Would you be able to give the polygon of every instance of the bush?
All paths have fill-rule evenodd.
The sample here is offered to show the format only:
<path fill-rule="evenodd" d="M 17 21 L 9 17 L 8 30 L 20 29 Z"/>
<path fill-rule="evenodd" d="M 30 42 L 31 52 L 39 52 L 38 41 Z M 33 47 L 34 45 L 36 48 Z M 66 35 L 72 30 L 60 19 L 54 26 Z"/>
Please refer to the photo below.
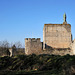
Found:
<path fill-rule="evenodd" d="M 11 71 L 15 70 L 19 71 L 23 70 L 28 71 L 34 70 L 35 72 L 35 70 L 42 71 L 50 71 L 51 72 L 52 71 L 56 72 L 60 73 L 58 72 L 62 73 L 61 72 L 65 74 L 70 71 L 71 72 L 73 67 L 73 69 L 75 69 L 74 65 L 75 67 L 75 55 L 72 56 L 68 55 L 63 56 L 55 55 L 47 55 L 45 54 L 41 55 L 37 55 L 33 54 L 31 55 L 19 55 L 15 57 L 10 57 L 6 56 L 4 57 L 0 57 L 0 70 L 10 70 L 8 71 L 13 70 Z M 73 71 L 72 74 L 74 74 Z"/>

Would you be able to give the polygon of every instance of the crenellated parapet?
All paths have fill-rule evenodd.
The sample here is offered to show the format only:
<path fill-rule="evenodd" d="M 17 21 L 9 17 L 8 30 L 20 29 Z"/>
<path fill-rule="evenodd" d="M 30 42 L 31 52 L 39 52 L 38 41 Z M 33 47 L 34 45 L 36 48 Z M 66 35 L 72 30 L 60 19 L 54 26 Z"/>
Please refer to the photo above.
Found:
<path fill-rule="evenodd" d="M 25 40 L 26 42 L 31 41 L 31 38 L 25 38 Z"/>
<path fill-rule="evenodd" d="M 37 52 L 40 52 L 42 49 L 42 41 L 41 43 L 40 38 L 25 38 L 25 54 L 28 54 L 26 55 L 34 53 L 36 54 L 40 54 Z"/>
<path fill-rule="evenodd" d="M 28 42 L 38 42 L 39 41 L 40 43 L 40 38 L 25 38 L 25 41 Z"/>

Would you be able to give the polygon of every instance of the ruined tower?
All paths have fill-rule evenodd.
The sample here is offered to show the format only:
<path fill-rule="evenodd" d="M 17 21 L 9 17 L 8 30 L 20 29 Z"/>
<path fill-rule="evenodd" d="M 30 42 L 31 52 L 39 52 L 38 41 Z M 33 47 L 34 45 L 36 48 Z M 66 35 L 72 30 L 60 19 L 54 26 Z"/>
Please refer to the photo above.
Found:
<path fill-rule="evenodd" d="M 66 19 L 66 15 L 65 13 L 63 17 L 64 21 L 63 24 L 44 24 L 43 33 L 43 49 L 45 50 L 50 47 L 55 48 L 70 48 L 70 46 L 72 42 L 71 37 L 72 39 L 71 32 L 71 26 L 69 23 L 68 25 Z"/>
<path fill-rule="evenodd" d="M 40 38 L 25 38 L 25 54 L 28 54 L 26 55 L 35 53 L 36 54 L 40 54 L 40 53 L 42 49 L 42 41 L 41 43 Z"/>

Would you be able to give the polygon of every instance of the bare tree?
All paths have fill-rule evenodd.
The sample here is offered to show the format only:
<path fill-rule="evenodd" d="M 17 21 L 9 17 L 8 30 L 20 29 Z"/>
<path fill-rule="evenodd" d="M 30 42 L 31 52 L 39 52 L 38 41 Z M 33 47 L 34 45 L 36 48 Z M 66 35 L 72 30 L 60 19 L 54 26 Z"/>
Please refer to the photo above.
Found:
<path fill-rule="evenodd" d="M 22 45 L 20 41 L 19 41 L 15 43 L 16 48 L 18 49 L 22 48 Z"/>
<path fill-rule="evenodd" d="M 5 40 L 6 41 L 0 41 L 0 56 L 3 56 L 8 55 L 9 57 L 10 53 L 9 48 L 12 48 L 14 53 L 14 55 L 19 55 L 17 54 L 21 55 L 19 54 L 24 54 L 24 49 L 20 41 L 13 43 L 10 44 L 9 42 Z M 14 50 L 14 48 L 15 48 L 15 49 Z"/>
<path fill-rule="evenodd" d="M 9 49 L 9 45 L 8 41 L 4 40 L 6 41 L 0 41 L 0 53 L 1 57 L 3 55 L 8 55 Z"/>
<path fill-rule="evenodd" d="M 5 48 L 9 48 L 9 44 L 7 40 L 6 40 L 2 42 L 2 47 Z"/>

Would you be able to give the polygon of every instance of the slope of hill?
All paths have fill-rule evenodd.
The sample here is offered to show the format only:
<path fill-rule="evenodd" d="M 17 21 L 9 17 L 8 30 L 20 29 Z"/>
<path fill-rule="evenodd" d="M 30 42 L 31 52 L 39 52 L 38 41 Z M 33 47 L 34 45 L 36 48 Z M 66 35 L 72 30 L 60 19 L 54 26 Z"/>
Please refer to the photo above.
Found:
<path fill-rule="evenodd" d="M 34 54 L 30 55 L 26 56 L 28 55 L 20 55 L 12 57 L 4 56 L 6 57 L 0 57 L 0 74 L 7 74 L 9 75 L 12 74 L 10 75 L 19 74 L 34 75 L 36 74 L 37 75 L 75 75 L 75 55 L 72 56 L 68 55 L 63 56 L 55 55 L 47 55 L 45 54 L 41 55 L 37 55 Z"/>

